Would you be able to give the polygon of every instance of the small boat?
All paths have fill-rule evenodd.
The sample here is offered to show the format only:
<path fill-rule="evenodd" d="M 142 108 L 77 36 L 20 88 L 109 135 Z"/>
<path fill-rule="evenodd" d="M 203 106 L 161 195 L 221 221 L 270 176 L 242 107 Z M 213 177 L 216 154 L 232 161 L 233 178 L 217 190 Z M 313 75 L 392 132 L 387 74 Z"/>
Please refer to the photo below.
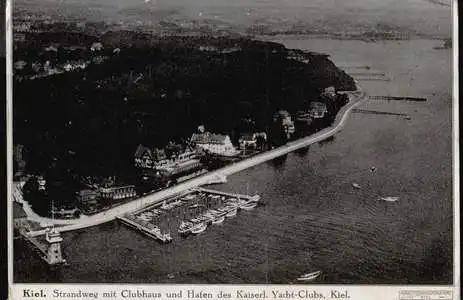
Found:
<path fill-rule="evenodd" d="M 202 207 L 205 205 L 198 204 L 194 204 L 188 207 L 191 209 L 198 208 L 198 207 Z"/>
<path fill-rule="evenodd" d="M 225 217 L 223 214 L 222 216 L 216 217 L 212 222 L 212 224 L 219 224 L 224 222 L 225 218 Z"/>
<path fill-rule="evenodd" d="M 318 277 L 321 273 L 321 271 L 316 271 L 311 273 L 305 274 L 303 275 L 296 279 L 299 281 L 309 281 L 314 279 Z"/>
<path fill-rule="evenodd" d="M 404 116 L 404 119 L 409 120 L 411 120 L 411 117 L 410 116 L 406 116 L 405 118 Z"/>
<path fill-rule="evenodd" d="M 399 198 L 400 197 L 393 196 L 389 196 L 387 197 L 380 197 L 380 200 L 390 202 L 394 202 L 398 200 Z"/>
<path fill-rule="evenodd" d="M 256 202 L 260 201 L 261 197 L 259 195 L 255 195 L 251 197 L 250 200 L 251 201 Z"/>
<path fill-rule="evenodd" d="M 249 202 L 239 207 L 242 209 L 245 210 L 251 210 L 256 207 L 258 203 L 256 202 Z"/>
<path fill-rule="evenodd" d="M 374 166 L 373 165 L 370 169 L 372 173 L 373 172 L 376 171 L 376 167 Z"/>
<path fill-rule="evenodd" d="M 182 221 L 179 227 L 178 232 L 179 234 L 186 235 L 190 233 L 193 226 L 195 225 L 193 223 L 189 222 Z"/>
<path fill-rule="evenodd" d="M 236 216 L 237 212 L 237 208 L 233 208 L 226 213 L 226 217 L 232 217 Z"/>
<path fill-rule="evenodd" d="M 356 189 L 361 189 L 361 186 L 357 183 L 352 183 L 352 187 Z"/>
<path fill-rule="evenodd" d="M 201 233 L 205 231 L 207 227 L 207 224 L 205 223 L 200 223 L 198 224 L 191 229 L 191 233 L 196 234 L 197 234 Z"/>

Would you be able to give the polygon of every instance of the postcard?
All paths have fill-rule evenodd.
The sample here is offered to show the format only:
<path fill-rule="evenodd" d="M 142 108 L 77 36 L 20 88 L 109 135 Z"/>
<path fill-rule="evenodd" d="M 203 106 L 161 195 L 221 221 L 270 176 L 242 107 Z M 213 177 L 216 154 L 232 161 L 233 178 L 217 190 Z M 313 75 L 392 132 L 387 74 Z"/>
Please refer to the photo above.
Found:
<path fill-rule="evenodd" d="M 7 103 L 9 264 L 9 298 L 14 300 L 59 299 L 328 299 L 460 300 L 459 170 L 458 125 L 458 52 L 456 1 L 444 0 L 285 0 L 65 0 L 15 0 L 6 2 Z"/>

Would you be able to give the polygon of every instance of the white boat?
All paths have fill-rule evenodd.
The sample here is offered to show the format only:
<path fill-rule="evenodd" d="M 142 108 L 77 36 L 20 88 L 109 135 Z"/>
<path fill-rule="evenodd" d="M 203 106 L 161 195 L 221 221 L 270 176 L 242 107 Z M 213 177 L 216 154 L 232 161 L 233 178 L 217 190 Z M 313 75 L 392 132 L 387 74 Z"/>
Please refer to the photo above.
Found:
<path fill-rule="evenodd" d="M 237 212 L 237 208 L 233 208 L 227 212 L 226 217 L 232 217 L 236 216 Z"/>
<path fill-rule="evenodd" d="M 352 187 L 356 189 L 361 189 L 361 186 L 357 183 L 352 183 Z"/>
<path fill-rule="evenodd" d="M 393 196 L 390 196 L 386 197 L 382 197 L 379 199 L 385 201 L 390 202 L 394 202 L 398 200 L 400 198 L 398 197 Z"/>
<path fill-rule="evenodd" d="M 309 281 L 313 280 L 318 277 L 321 273 L 321 271 L 316 271 L 311 273 L 305 274 L 303 275 L 296 279 L 299 281 Z"/>
<path fill-rule="evenodd" d="M 259 195 L 255 195 L 251 197 L 250 200 L 251 201 L 256 202 L 260 201 L 260 196 Z"/>
<path fill-rule="evenodd" d="M 187 200 L 191 200 L 195 198 L 196 196 L 193 194 L 190 194 L 186 195 L 183 199 Z"/>
<path fill-rule="evenodd" d="M 182 221 L 179 227 L 178 232 L 179 234 L 186 235 L 191 232 L 191 230 L 194 225 L 194 224 L 190 222 L 186 222 Z"/>
<path fill-rule="evenodd" d="M 241 209 L 246 210 L 250 210 L 254 209 L 257 205 L 259 203 L 255 202 L 249 202 L 245 204 L 240 206 Z"/>
<path fill-rule="evenodd" d="M 197 234 L 201 233 L 205 231 L 207 227 L 207 224 L 205 223 L 200 223 L 198 224 L 191 229 L 191 233 L 196 234 Z"/>
<path fill-rule="evenodd" d="M 224 222 L 225 218 L 225 216 L 221 215 L 223 216 L 216 217 L 212 222 L 212 224 L 219 224 Z"/>

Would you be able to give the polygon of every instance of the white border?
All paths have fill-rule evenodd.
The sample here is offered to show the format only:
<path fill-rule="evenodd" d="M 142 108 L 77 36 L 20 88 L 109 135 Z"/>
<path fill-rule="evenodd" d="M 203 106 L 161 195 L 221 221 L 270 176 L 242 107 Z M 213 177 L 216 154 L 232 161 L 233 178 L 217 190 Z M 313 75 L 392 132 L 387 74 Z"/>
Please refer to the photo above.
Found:
<path fill-rule="evenodd" d="M 79 284 L 56 285 L 44 284 L 13 284 L 13 239 L 11 227 L 12 221 L 12 151 L 13 145 L 12 124 L 12 109 L 13 105 L 12 96 L 12 65 L 13 61 L 12 32 L 12 0 L 6 0 L 5 10 L 6 58 L 6 87 L 7 99 L 6 103 L 7 163 L 7 201 L 8 243 L 8 282 L 9 300 L 14 295 L 19 297 L 13 300 L 22 298 L 19 291 L 23 288 L 38 288 L 51 289 L 56 287 L 69 290 L 86 289 L 90 291 L 99 291 L 112 289 L 119 290 L 126 288 L 134 289 L 141 288 L 167 291 L 182 290 L 193 288 L 213 291 L 218 289 L 229 290 L 235 290 L 242 288 L 257 290 L 269 290 L 273 288 L 292 290 L 299 287 L 304 288 L 309 286 L 261 285 L 247 285 L 243 286 L 229 285 L 187 285 L 156 285 L 155 287 L 146 285 L 96 284 L 79 285 Z M 351 299 L 397 299 L 399 290 L 453 290 L 453 299 L 457 300 L 461 299 L 460 286 L 461 282 L 460 273 L 460 195 L 459 180 L 460 176 L 459 159 L 459 95 L 458 32 L 458 1 L 452 1 L 453 36 L 452 38 L 453 60 L 453 128 L 452 132 L 453 142 L 453 203 L 454 221 L 453 234 L 454 257 L 453 286 L 428 286 L 366 285 L 310 285 L 310 290 L 328 291 L 332 289 L 346 289 L 353 292 Z"/>
<path fill-rule="evenodd" d="M 454 201 L 453 210 L 454 228 L 453 226 L 454 234 L 454 279 L 453 283 L 456 288 L 455 293 L 455 299 L 461 299 L 461 295 L 460 258 L 460 187 L 460 173 L 459 130 L 459 59 L 458 55 L 459 43 L 459 38 L 458 34 L 459 30 L 458 21 L 458 1 L 453 1 L 452 11 L 453 21 L 453 35 L 452 39 L 453 59 L 453 138 L 453 161 L 454 165 L 453 172 L 454 188 L 453 197 Z"/>
<path fill-rule="evenodd" d="M 12 182 L 13 178 L 12 161 L 13 138 L 12 129 L 13 119 L 12 121 L 13 112 L 12 107 L 13 103 L 12 98 L 12 92 L 13 88 L 12 83 L 12 71 L 13 57 L 12 53 L 13 49 L 12 26 L 13 28 L 12 11 L 12 0 L 6 0 L 5 11 L 5 15 L 6 19 L 5 23 L 6 43 L 6 88 L 7 92 L 6 115 L 6 121 L 7 147 L 6 151 L 7 155 L 6 159 L 7 163 L 7 197 L 8 205 L 7 214 L 8 258 L 8 274 L 9 292 L 13 281 L 13 232 L 11 226 L 13 224 L 12 207 Z"/>

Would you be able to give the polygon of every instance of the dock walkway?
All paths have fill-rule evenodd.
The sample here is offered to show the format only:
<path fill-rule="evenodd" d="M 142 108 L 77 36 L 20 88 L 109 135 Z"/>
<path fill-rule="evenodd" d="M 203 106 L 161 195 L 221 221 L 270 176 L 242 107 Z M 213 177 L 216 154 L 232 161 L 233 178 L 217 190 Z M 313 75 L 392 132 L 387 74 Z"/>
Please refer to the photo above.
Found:
<path fill-rule="evenodd" d="M 421 102 L 425 102 L 428 100 L 425 98 L 414 97 L 398 96 L 369 96 L 369 99 L 372 100 L 386 100 L 391 101 L 389 100 L 402 101 L 410 101 Z"/>
<path fill-rule="evenodd" d="M 159 231 L 161 230 L 156 230 L 157 227 L 149 223 L 147 223 L 143 222 L 143 224 L 134 220 L 132 220 L 126 216 L 121 216 L 117 217 L 117 219 L 129 227 L 133 228 L 150 237 L 158 240 L 164 243 L 168 243 L 172 240 L 170 236 L 170 234 L 164 234 Z"/>
<path fill-rule="evenodd" d="M 230 197 L 233 198 L 238 198 L 247 200 L 251 200 L 255 199 L 259 197 L 258 195 L 250 196 L 251 195 L 238 194 L 226 192 L 215 190 L 198 187 L 198 188 L 194 189 L 199 192 L 204 192 L 209 194 L 213 194 Z"/>

